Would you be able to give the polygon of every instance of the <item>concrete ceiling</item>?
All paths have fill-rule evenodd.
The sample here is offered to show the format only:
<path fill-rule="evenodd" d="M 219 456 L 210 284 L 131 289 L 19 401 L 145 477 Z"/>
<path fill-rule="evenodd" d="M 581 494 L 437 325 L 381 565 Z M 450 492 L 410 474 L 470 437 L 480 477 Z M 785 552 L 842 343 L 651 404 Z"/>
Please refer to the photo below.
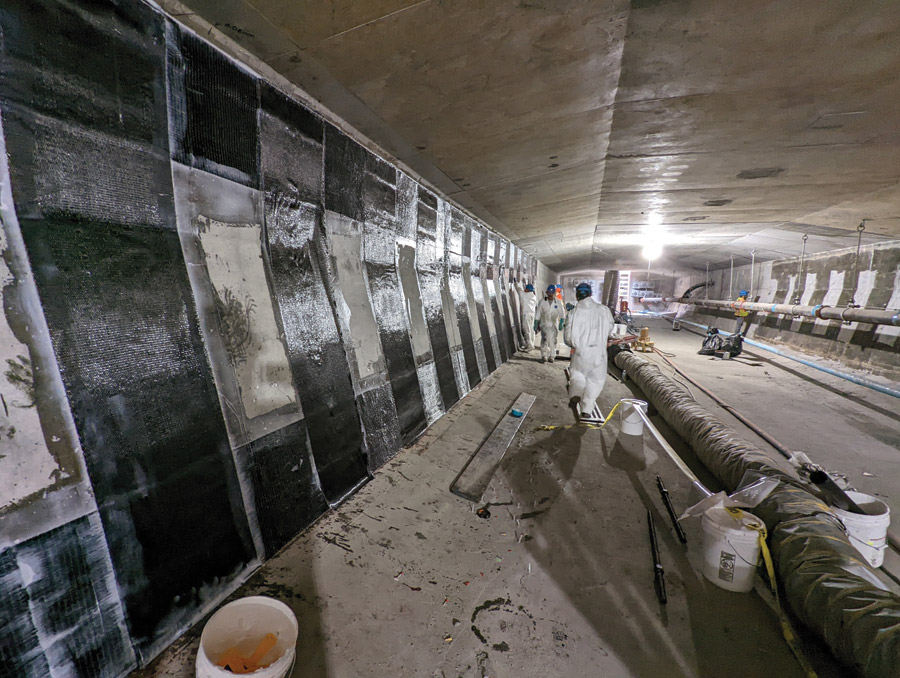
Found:
<path fill-rule="evenodd" d="M 817 252 L 856 245 L 856 224 L 867 218 L 864 242 L 900 238 L 900 4 L 894 0 L 812 0 L 735 2 L 724 0 L 202 0 L 185 0 L 181 20 L 203 19 L 305 91 L 461 205 L 559 272 L 579 269 L 647 266 L 640 253 L 651 211 L 660 214 L 664 255 L 653 268 L 725 266 L 733 252 L 743 264 L 755 248 L 758 261 L 799 255 L 802 235 L 809 234 L 807 250 Z"/>

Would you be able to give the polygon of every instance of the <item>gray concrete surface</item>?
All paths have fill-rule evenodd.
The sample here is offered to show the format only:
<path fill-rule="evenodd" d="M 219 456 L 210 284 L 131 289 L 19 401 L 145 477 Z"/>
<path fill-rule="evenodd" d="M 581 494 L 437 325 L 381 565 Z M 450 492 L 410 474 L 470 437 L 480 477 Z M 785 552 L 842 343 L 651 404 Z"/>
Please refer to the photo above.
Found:
<path fill-rule="evenodd" d="M 297 613 L 301 628 L 294 678 L 386 676 L 461 677 L 601 676 L 605 677 L 757 678 L 766 675 L 793 678 L 803 675 L 781 637 L 771 602 L 760 583 L 753 594 L 735 594 L 713 587 L 698 574 L 699 524 L 686 523 L 690 544 L 683 548 L 672 531 L 655 487 L 655 474 L 662 475 L 679 510 L 688 505 L 687 483 L 648 434 L 641 440 L 619 435 L 617 420 L 602 431 L 574 428 L 550 432 L 534 431 L 540 424 L 569 424 L 575 421 L 564 396 L 564 361 L 541 366 L 537 353 L 521 354 L 499 369 L 339 509 L 328 514 L 263 567 L 236 595 L 266 594 L 284 601 Z M 449 483 L 521 391 L 535 393 L 538 399 L 483 498 L 492 504 L 490 519 L 477 517 L 474 505 L 449 493 Z M 192 677 L 200 623 L 149 667 L 134 678 Z M 655 597 L 644 507 L 651 507 L 658 528 L 669 596 L 668 606 L 660 606 Z M 805 637 L 802 645 L 822 677 L 846 676 L 819 644 Z M 604 412 L 632 391 L 611 378 L 600 400 Z M 687 352 L 688 334 L 673 336 L 677 353 Z M 725 367 L 752 370 L 754 380 L 768 368 L 732 364 Z M 676 440 L 689 463 L 697 464 Z"/>
<path fill-rule="evenodd" d="M 559 272 L 584 268 L 640 268 L 647 214 L 657 210 L 664 219 L 666 251 L 654 268 L 727 266 L 730 253 L 748 254 L 755 246 L 759 262 L 799 254 L 802 233 L 810 233 L 807 253 L 854 245 L 855 225 L 867 217 L 867 241 L 900 236 L 900 137 L 895 113 L 900 96 L 898 73 L 900 5 L 882 0 L 796 0 L 786 7 L 771 3 L 731 3 L 714 0 L 601 0 L 508 2 L 403 0 L 352 3 L 341 0 L 161 0 L 162 7 L 227 49 L 283 76 L 468 210 Z"/>

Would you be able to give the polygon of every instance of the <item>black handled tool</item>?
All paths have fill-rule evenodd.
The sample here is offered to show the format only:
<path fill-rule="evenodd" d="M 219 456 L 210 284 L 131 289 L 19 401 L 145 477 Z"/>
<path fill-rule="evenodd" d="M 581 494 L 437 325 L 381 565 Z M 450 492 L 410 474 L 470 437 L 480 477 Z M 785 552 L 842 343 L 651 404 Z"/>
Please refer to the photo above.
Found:
<path fill-rule="evenodd" d="M 827 502 L 836 508 L 858 514 L 866 515 L 865 511 L 856 504 L 832 479 L 825 471 L 819 470 L 815 470 L 810 473 L 809 479 L 812 483 L 817 486 Z"/>
<path fill-rule="evenodd" d="M 662 499 L 680 542 L 683 544 L 687 544 L 687 537 L 680 524 L 673 508 L 668 491 L 659 475 L 657 475 L 656 478 L 657 485 Z"/>
<path fill-rule="evenodd" d="M 658 599 L 661 604 L 666 604 L 667 598 L 665 586 L 664 571 L 660 559 L 657 539 L 655 527 L 651 512 L 647 510 L 647 517 L 651 547 L 654 564 L 654 581 L 656 594 Z"/>

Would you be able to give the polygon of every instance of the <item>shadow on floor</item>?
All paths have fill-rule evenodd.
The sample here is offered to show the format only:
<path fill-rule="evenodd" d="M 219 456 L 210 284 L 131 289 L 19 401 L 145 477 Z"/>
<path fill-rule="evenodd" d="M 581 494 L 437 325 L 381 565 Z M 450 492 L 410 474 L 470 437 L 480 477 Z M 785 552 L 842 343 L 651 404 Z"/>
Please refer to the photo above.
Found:
<path fill-rule="evenodd" d="M 655 475 L 664 464 L 653 465 L 664 453 L 654 442 L 647 447 L 641 438 L 573 426 L 540 438 L 505 460 L 500 468 L 515 497 L 524 507 L 519 529 L 527 532 L 527 549 L 542 569 L 550 575 L 596 632 L 605 651 L 619 659 L 633 676 L 664 676 L 676 678 L 752 678 L 772 674 L 772 660 L 777 662 L 778 675 L 787 678 L 804 676 L 781 640 L 777 619 L 754 594 L 736 594 L 718 588 L 706 581 L 675 536 L 656 492 Z M 646 516 L 648 508 L 653 516 L 663 554 L 670 604 L 661 606 L 655 595 Z M 613 405 L 607 394 L 604 412 Z M 698 529 L 689 538 L 699 537 Z"/>

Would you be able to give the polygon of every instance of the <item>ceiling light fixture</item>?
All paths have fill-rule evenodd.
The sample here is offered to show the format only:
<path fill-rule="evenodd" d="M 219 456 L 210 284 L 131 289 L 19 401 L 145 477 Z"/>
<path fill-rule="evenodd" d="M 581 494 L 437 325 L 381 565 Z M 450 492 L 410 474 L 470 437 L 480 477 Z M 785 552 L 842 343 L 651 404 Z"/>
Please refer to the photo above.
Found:
<path fill-rule="evenodd" d="M 643 247 L 642 256 L 649 261 L 652 261 L 658 258 L 662 255 L 662 245 L 658 243 L 648 243 Z"/>

